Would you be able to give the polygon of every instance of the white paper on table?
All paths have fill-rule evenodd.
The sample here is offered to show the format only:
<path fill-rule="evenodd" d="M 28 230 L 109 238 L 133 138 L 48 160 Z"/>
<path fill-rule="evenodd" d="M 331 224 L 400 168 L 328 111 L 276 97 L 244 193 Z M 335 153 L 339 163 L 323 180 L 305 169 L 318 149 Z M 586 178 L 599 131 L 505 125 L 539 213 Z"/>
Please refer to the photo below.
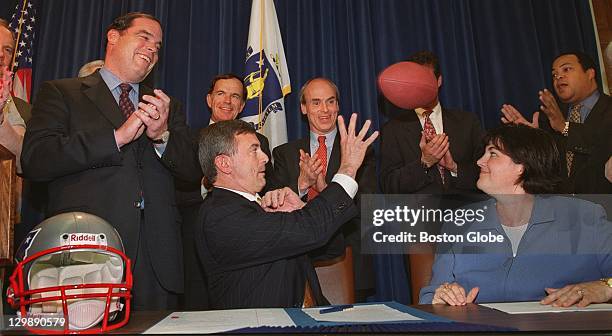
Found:
<path fill-rule="evenodd" d="M 550 305 L 543 305 L 536 301 L 534 302 L 519 302 L 495 303 L 479 304 L 482 306 L 498 310 L 510 314 L 546 313 L 568 312 L 587 311 L 612 311 L 612 304 L 591 304 L 586 307 L 578 307 L 574 306 L 568 307 L 554 307 Z"/>
<path fill-rule="evenodd" d="M 143 333 L 148 334 L 157 334 L 172 333 L 191 334 L 198 333 L 202 334 L 209 333 L 217 333 L 235 330 L 248 327 L 260 327 L 264 326 L 281 327 L 290 327 L 295 325 L 283 308 L 276 309 L 246 309 L 203 311 L 177 312 L 171 314 Z"/>
<path fill-rule="evenodd" d="M 305 313 L 317 321 L 326 322 L 346 322 L 365 323 L 388 322 L 395 321 L 418 320 L 422 320 L 422 319 L 411 314 L 402 312 L 383 304 L 374 304 L 370 305 L 356 305 L 352 308 L 346 309 L 342 311 L 322 314 L 319 313 L 320 310 L 326 308 L 314 308 L 302 309 Z"/>

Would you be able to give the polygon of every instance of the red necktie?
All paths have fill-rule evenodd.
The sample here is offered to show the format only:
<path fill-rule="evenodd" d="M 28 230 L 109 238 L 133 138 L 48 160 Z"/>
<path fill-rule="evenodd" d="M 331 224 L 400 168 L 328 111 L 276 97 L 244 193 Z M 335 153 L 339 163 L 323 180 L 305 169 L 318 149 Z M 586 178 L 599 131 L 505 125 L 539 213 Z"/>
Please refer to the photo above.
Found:
<path fill-rule="evenodd" d="M 326 141 L 326 137 L 324 136 L 319 136 L 318 138 L 319 146 L 316 152 L 315 151 L 315 156 L 320 159 L 323 167 L 323 171 L 322 172 L 324 178 L 326 176 L 327 164 L 327 149 L 325 141 Z M 319 193 L 313 188 L 315 187 L 310 187 L 308 191 L 308 200 L 311 200 L 315 198 Z"/>
<path fill-rule="evenodd" d="M 423 128 L 425 135 L 426 141 L 429 142 L 432 140 L 437 133 L 430 118 L 430 114 L 434 112 L 431 110 L 427 110 L 423 112 L 424 118 L 424 123 Z M 436 165 L 440 174 L 442 183 L 443 185 L 445 182 L 445 175 L 444 168 L 438 164 Z"/>
<path fill-rule="evenodd" d="M 121 90 L 121 91 L 119 99 L 119 106 L 122 113 L 125 117 L 127 119 L 128 119 L 135 109 L 133 104 L 129 98 L 129 93 L 132 89 L 131 85 L 127 83 L 123 83 L 119 85 Z"/>

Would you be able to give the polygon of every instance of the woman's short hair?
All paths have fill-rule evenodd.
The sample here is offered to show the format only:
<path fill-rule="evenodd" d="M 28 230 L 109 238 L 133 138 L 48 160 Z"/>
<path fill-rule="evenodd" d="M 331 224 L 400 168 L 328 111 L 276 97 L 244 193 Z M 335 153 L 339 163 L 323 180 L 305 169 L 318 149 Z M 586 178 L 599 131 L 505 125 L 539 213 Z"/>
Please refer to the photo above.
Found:
<path fill-rule="evenodd" d="M 524 169 L 522 174 L 518 178 L 517 183 L 522 183 L 522 187 L 527 193 L 534 194 L 547 194 L 557 192 L 561 181 L 561 165 L 560 154 L 554 140 L 550 134 L 543 130 L 529 127 L 524 125 L 505 125 L 488 131 L 484 138 L 485 145 L 491 144 L 510 157 L 514 163 L 523 165 Z"/>

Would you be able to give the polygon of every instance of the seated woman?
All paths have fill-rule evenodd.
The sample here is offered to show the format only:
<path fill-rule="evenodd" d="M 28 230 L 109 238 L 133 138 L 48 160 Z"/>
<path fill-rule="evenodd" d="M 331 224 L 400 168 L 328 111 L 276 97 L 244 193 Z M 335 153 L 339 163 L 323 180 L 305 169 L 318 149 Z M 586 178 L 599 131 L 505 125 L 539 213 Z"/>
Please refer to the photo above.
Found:
<path fill-rule="evenodd" d="M 498 243 L 453 243 L 445 252 L 439 249 L 433 267 L 433 275 L 430 285 L 423 288 L 420 294 L 420 303 L 459 305 L 476 302 L 538 301 L 555 306 L 585 305 L 612 301 L 612 250 L 612 224 L 607 220 L 603 207 L 587 201 L 565 197 L 535 195 L 553 193 L 560 182 L 560 155 L 552 138 L 544 131 L 523 126 L 503 126 L 488 133 L 485 138 L 486 148 L 485 153 L 477 162 L 481 170 L 477 186 L 493 198 L 482 203 L 469 206 L 473 209 L 484 209 L 484 220 L 473 222 L 462 227 L 464 233 L 477 232 L 483 235 L 491 234 L 503 236 L 503 241 Z"/>

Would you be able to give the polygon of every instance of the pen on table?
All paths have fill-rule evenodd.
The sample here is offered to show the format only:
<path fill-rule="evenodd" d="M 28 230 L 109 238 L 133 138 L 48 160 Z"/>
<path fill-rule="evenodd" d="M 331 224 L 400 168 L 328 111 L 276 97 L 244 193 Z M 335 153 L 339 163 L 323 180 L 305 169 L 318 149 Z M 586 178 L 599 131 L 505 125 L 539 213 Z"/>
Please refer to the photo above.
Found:
<path fill-rule="evenodd" d="M 347 309 L 353 308 L 353 305 L 349 304 L 345 305 L 339 305 L 328 308 L 321 309 L 319 312 L 321 314 L 331 313 L 335 312 L 339 312 L 343 311 Z"/>

